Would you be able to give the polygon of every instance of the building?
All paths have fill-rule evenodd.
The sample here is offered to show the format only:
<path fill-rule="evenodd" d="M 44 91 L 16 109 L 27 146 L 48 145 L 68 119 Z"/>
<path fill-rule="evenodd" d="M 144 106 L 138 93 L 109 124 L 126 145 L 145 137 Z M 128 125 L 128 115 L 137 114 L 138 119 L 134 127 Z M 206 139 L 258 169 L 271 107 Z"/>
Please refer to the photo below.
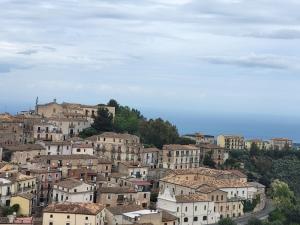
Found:
<path fill-rule="evenodd" d="M 228 150 L 241 150 L 245 149 L 244 137 L 243 136 L 235 135 L 219 135 L 217 138 L 217 142 L 218 146 L 219 146 Z"/>
<path fill-rule="evenodd" d="M 72 153 L 73 155 L 77 154 L 81 154 L 94 155 L 94 149 L 92 144 L 80 143 L 76 143 L 78 144 L 73 144 L 72 147 Z"/>
<path fill-rule="evenodd" d="M 66 139 L 66 135 L 64 135 L 61 128 L 52 123 L 51 123 L 44 120 L 40 122 L 33 125 L 33 132 L 34 140 L 40 141 L 38 140 L 47 141 L 59 141 L 64 140 Z"/>
<path fill-rule="evenodd" d="M 61 104 L 57 103 L 55 99 L 54 101 L 46 104 L 40 104 L 36 106 L 36 113 L 43 116 L 47 118 L 54 117 L 78 118 L 86 117 L 87 118 L 91 118 L 97 114 L 97 110 L 100 108 L 106 108 L 113 116 L 114 118 L 115 114 L 115 108 L 113 107 L 108 106 L 104 105 L 85 105 L 74 103 L 68 103 L 64 102 Z"/>
<path fill-rule="evenodd" d="M 87 138 L 88 141 L 94 145 L 95 154 L 111 159 L 115 164 L 120 161 L 140 162 L 140 153 L 143 147 L 138 136 L 134 135 L 117 133 L 111 132 L 106 132 L 99 135 L 97 135 Z"/>
<path fill-rule="evenodd" d="M 68 171 L 74 169 L 85 169 L 83 168 L 91 169 L 103 175 L 108 176 L 111 172 L 112 164 L 109 160 L 90 155 L 84 154 L 80 155 L 79 153 L 75 155 L 46 155 L 37 157 L 31 160 L 31 165 L 27 165 L 33 168 L 37 168 L 44 169 L 49 167 L 51 169 L 59 169 L 62 175 L 62 178 L 68 178 Z"/>
<path fill-rule="evenodd" d="M 123 213 L 127 213 L 132 212 L 143 209 L 142 206 L 134 204 L 128 204 L 130 205 L 125 205 L 111 206 L 106 208 L 105 211 L 105 219 L 107 223 L 107 225 L 119 225 L 124 224 L 123 215 Z"/>
<path fill-rule="evenodd" d="M 75 202 L 90 203 L 94 202 L 94 198 L 95 186 L 92 185 L 84 182 L 80 180 L 77 180 L 73 178 L 68 178 L 53 185 L 53 199 L 52 197 L 53 202 Z"/>
<path fill-rule="evenodd" d="M 197 145 L 200 144 L 215 144 L 215 137 L 212 135 L 207 135 L 200 133 L 196 133 L 195 136 L 195 140 Z"/>
<path fill-rule="evenodd" d="M 201 155 L 201 157 L 202 163 L 206 155 L 210 155 L 212 159 L 215 163 L 218 166 L 222 165 L 229 157 L 229 155 L 228 150 L 225 149 L 215 144 L 199 144 Z"/>
<path fill-rule="evenodd" d="M 75 203 L 66 202 L 60 203 L 52 204 L 45 208 L 43 212 L 43 225 L 55 225 L 59 224 L 68 225 L 104 225 L 105 214 L 103 205 L 94 203 Z"/>
<path fill-rule="evenodd" d="M 141 151 L 140 156 L 141 154 L 141 163 L 150 167 L 151 168 L 156 168 L 158 166 L 158 162 L 159 158 L 160 150 L 156 148 L 143 148 Z"/>
<path fill-rule="evenodd" d="M 200 166 L 200 154 L 201 156 L 200 148 L 194 145 L 183 145 L 173 144 L 171 145 L 164 145 L 162 151 L 161 150 L 162 155 L 161 164 L 160 162 L 162 168 L 171 169 L 183 169 L 196 168 Z"/>
<path fill-rule="evenodd" d="M 72 145 L 71 141 L 40 141 L 36 143 L 38 143 L 42 145 L 46 150 L 46 155 L 71 155 L 72 153 Z"/>
<path fill-rule="evenodd" d="M 254 144 L 255 144 L 259 150 L 269 150 L 270 148 L 270 143 L 267 141 L 266 141 L 259 139 L 253 139 L 251 140 L 246 140 L 245 143 L 245 149 L 250 150 L 253 143 Z"/>
<path fill-rule="evenodd" d="M 17 204 L 19 205 L 19 209 L 17 213 L 17 216 L 31 216 L 33 207 L 36 205 L 36 201 L 35 203 L 36 198 L 34 194 L 29 193 L 26 193 L 22 194 L 18 194 L 16 195 L 11 197 L 10 206 Z"/>
<path fill-rule="evenodd" d="M 2 159 L 5 161 L 9 162 L 23 165 L 30 161 L 31 160 L 35 158 L 33 157 L 39 156 L 46 155 L 46 151 L 44 147 L 42 145 L 38 144 L 22 144 L 18 145 L 4 146 L 3 151 Z"/>
<path fill-rule="evenodd" d="M 20 144 L 24 143 L 23 134 L 24 130 L 23 129 L 23 121 L 7 113 L 3 113 L 5 114 L 0 114 L 0 145 L 13 145 Z"/>
<path fill-rule="evenodd" d="M 119 173 L 123 174 L 127 177 L 133 177 L 143 179 L 147 179 L 149 168 L 148 166 L 137 163 L 134 163 L 120 162 L 119 161 L 118 166 Z"/>
<path fill-rule="evenodd" d="M 263 208 L 265 203 L 264 187 L 253 183 L 247 182 L 247 177 L 239 171 L 232 170 L 228 171 L 224 170 L 218 170 L 201 167 L 187 170 L 175 170 L 165 177 L 160 180 L 160 188 L 157 206 L 160 209 L 166 210 L 173 215 L 180 218 L 180 224 L 185 224 L 190 222 L 194 222 L 194 224 L 213 223 L 217 222 L 220 218 L 229 217 L 238 217 L 243 215 L 243 206 L 242 201 L 247 199 L 251 201 L 259 196 L 261 200 L 259 204 L 258 208 Z"/>
<path fill-rule="evenodd" d="M 287 138 L 274 138 L 270 140 L 270 146 L 272 149 L 283 150 L 288 150 L 292 148 L 293 146 L 293 141 Z"/>

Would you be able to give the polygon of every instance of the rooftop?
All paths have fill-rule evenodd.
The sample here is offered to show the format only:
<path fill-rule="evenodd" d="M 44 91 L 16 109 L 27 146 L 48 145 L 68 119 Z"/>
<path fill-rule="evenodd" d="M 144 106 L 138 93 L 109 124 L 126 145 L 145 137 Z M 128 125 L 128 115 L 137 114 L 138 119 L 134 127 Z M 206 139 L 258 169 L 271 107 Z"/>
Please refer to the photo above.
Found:
<path fill-rule="evenodd" d="M 120 214 L 136 211 L 143 209 L 141 205 L 131 204 L 129 205 L 121 205 L 113 207 L 109 207 L 106 209 L 112 213 L 112 214 L 117 215 L 122 215 Z"/>
<path fill-rule="evenodd" d="M 44 212 L 53 213 L 66 213 L 73 214 L 92 215 L 96 215 L 102 211 L 105 207 L 103 205 L 96 203 L 69 203 L 66 202 L 62 203 L 52 204 L 45 208 L 44 211 Z"/>
<path fill-rule="evenodd" d="M 169 145 L 164 145 L 163 148 L 165 150 L 199 150 L 199 148 L 194 145 L 185 145 L 175 144 L 171 144 Z"/>
<path fill-rule="evenodd" d="M 11 151 L 26 151 L 39 150 L 43 150 L 45 149 L 42 145 L 38 144 L 21 144 L 19 145 L 9 146 L 5 146 L 4 149 Z"/>
<path fill-rule="evenodd" d="M 124 187 L 102 187 L 98 189 L 100 193 L 118 193 L 116 194 L 121 193 L 134 193 L 138 192 L 133 189 L 128 188 Z"/>
<path fill-rule="evenodd" d="M 199 194 L 191 194 L 187 195 L 179 195 L 175 196 L 177 204 L 178 203 L 182 203 L 197 202 L 202 202 L 209 201 L 207 197 L 207 195 Z"/>
<path fill-rule="evenodd" d="M 64 188 L 66 188 L 71 189 L 79 186 L 83 184 L 84 182 L 73 178 L 69 178 L 67 179 L 66 179 L 55 184 L 53 184 Z"/>

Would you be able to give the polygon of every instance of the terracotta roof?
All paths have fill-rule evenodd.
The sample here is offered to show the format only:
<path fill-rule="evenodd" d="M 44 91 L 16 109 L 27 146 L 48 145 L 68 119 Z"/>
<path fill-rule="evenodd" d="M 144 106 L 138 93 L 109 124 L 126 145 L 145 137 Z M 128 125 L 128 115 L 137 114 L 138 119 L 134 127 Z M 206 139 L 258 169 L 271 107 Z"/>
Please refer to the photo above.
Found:
<path fill-rule="evenodd" d="M 167 222 L 174 221 L 178 219 L 177 217 L 171 214 L 164 210 L 162 212 L 162 222 Z"/>
<path fill-rule="evenodd" d="M 44 212 L 51 213 L 66 213 L 73 214 L 92 215 L 96 215 L 102 211 L 105 207 L 103 205 L 96 203 L 69 203 L 66 202 L 62 203 L 52 204 L 45 208 L 44 211 Z"/>
<path fill-rule="evenodd" d="M 182 203 L 197 202 L 201 202 L 208 201 L 208 199 L 206 195 L 200 194 L 192 194 L 188 195 L 179 195 L 175 196 L 176 198 L 177 203 Z"/>
<path fill-rule="evenodd" d="M 163 150 L 174 150 L 172 151 L 177 150 L 199 150 L 199 148 L 194 145 L 182 145 L 176 144 L 173 144 L 169 145 L 165 145 L 163 146 Z"/>
<path fill-rule="evenodd" d="M 35 195 L 31 193 L 21 193 L 23 194 L 19 194 L 15 195 L 26 199 L 31 200 L 36 197 L 35 196 Z"/>
<path fill-rule="evenodd" d="M 161 151 L 157 148 L 145 148 L 140 151 L 146 153 L 154 152 L 158 152 Z"/>
<path fill-rule="evenodd" d="M 84 182 L 73 178 L 69 178 L 67 179 L 66 179 L 55 184 L 53 185 L 55 185 L 66 188 L 71 189 L 79 186 L 83 184 Z"/>
<path fill-rule="evenodd" d="M 98 189 L 101 195 L 101 193 L 134 193 L 138 192 L 133 189 L 122 187 L 103 187 Z"/>
<path fill-rule="evenodd" d="M 109 207 L 106 209 L 112 213 L 112 214 L 117 215 L 122 215 L 124 213 L 133 212 L 138 210 L 142 210 L 144 208 L 140 205 L 130 204 L 132 205 L 122 205 L 113 207 Z"/>
<path fill-rule="evenodd" d="M 4 148 L 10 151 L 24 151 L 39 150 L 43 150 L 45 149 L 42 145 L 38 144 L 20 144 L 22 145 L 9 146 L 5 146 Z"/>
<path fill-rule="evenodd" d="M 38 159 L 55 160 L 64 160 L 81 159 L 98 159 L 98 157 L 92 155 L 82 154 L 77 154 L 73 155 L 48 155 L 38 156 L 34 158 Z"/>
<path fill-rule="evenodd" d="M 87 139 L 91 140 L 95 140 L 97 137 L 101 137 L 116 138 L 125 139 L 138 138 L 138 136 L 129 134 L 127 133 L 121 133 L 109 132 L 105 132 L 99 135 L 95 135 Z"/>

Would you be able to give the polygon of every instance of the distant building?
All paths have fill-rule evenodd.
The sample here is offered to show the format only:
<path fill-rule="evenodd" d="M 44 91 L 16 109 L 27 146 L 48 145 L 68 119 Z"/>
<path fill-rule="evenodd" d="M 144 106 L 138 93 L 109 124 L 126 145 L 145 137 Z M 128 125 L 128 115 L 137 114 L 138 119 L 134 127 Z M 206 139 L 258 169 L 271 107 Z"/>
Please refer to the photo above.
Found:
<path fill-rule="evenodd" d="M 267 141 L 266 141 L 259 139 L 254 139 L 250 140 L 246 140 L 245 143 L 245 147 L 248 151 L 249 149 L 250 151 L 252 144 L 255 144 L 259 150 L 266 150 L 270 149 L 270 143 Z"/>
<path fill-rule="evenodd" d="M 150 167 L 151 168 L 156 168 L 158 164 L 159 159 L 159 155 L 161 150 L 160 150 L 156 148 L 143 148 L 141 151 L 140 156 L 141 154 L 141 163 Z"/>
<path fill-rule="evenodd" d="M 274 138 L 270 140 L 270 144 L 272 149 L 276 149 L 281 150 L 287 149 L 287 150 L 292 148 L 293 146 L 293 141 L 287 138 Z"/>
<path fill-rule="evenodd" d="M 207 135 L 199 133 L 197 133 L 196 132 L 195 137 L 196 144 L 215 144 L 215 137 L 212 135 Z"/>
<path fill-rule="evenodd" d="M 217 143 L 219 146 L 224 148 L 228 150 L 241 150 L 245 149 L 245 145 L 244 138 L 243 136 L 235 135 L 219 135 L 217 138 Z"/>
<path fill-rule="evenodd" d="M 201 155 L 201 156 L 202 163 L 206 155 L 210 155 L 215 164 L 219 166 L 223 164 L 229 157 L 229 155 L 228 150 L 219 146 L 215 144 L 199 144 Z"/>
<path fill-rule="evenodd" d="M 87 138 L 88 141 L 94 145 L 95 153 L 96 154 L 110 159 L 116 164 L 121 161 L 137 162 L 140 161 L 140 153 L 143 147 L 138 136 L 134 135 L 110 132 L 105 132 L 100 135 L 97 135 Z"/>
<path fill-rule="evenodd" d="M 55 101 L 46 104 L 41 104 L 37 105 L 36 109 L 36 113 L 43 116 L 47 118 L 54 117 L 77 118 L 83 118 L 83 117 L 92 119 L 92 117 L 97 115 L 98 108 L 106 108 L 113 116 L 114 118 L 115 114 L 115 108 L 113 107 L 108 106 L 104 105 L 86 105 L 74 103 L 68 103 L 64 102 L 60 104 L 56 102 L 56 100 L 53 100 Z"/>
<path fill-rule="evenodd" d="M 163 168 L 170 169 L 183 169 L 196 168 L 200 166 L 200 148 L 194 145 L 183 145 L 173 144 L 171 145 L 164 145 L 163 148 L 161 152 L 162 156 L 161 165 L 159 165 Z"/>

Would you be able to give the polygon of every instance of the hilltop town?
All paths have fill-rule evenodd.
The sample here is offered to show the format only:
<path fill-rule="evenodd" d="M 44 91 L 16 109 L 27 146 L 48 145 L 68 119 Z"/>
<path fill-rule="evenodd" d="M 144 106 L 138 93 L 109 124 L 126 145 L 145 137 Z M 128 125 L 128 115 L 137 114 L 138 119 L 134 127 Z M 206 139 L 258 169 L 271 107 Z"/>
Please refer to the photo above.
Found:
<path fill-rule="evenodd" d="M 285 138 L 274 138 L 270 140 L 246 140 L 243 136 L 222 134 L 216 137 L 199 133 L 182 137 L 189 143 L 168 143 L 160 147 L 143 143 L 138 135 L 113 131 L 105 131 L 83 138 L 81 134 L 92 126 L 101 109 L 109 114 L 113 122 L 116 115 L 116 107 L 109 105 L 88 105 L 68 103 L 58 103 L 54 101 L 46 104 L 37 104 L 34 110 L 20 112 L 16 116 L 6 113 L 0 114 L 0 187 L 1 221 L 7 224 L 78 225 L 103 225 L 144 224 L 163 225 L 214 224 L 224 218 L 242 218 L 247 212 L 256 213 L 265 209 L 267 201 L 265 185 L 253 180 L 249 180 L 247 174 L 242 172 L 243 164 L 236 168 L 229 168 L 224 166 L 231 152 L 241 150 L 250 151 L 254 145 L 257 150 L 269 150 L 286 151 L 294 147 L 292 140 Z"/>

